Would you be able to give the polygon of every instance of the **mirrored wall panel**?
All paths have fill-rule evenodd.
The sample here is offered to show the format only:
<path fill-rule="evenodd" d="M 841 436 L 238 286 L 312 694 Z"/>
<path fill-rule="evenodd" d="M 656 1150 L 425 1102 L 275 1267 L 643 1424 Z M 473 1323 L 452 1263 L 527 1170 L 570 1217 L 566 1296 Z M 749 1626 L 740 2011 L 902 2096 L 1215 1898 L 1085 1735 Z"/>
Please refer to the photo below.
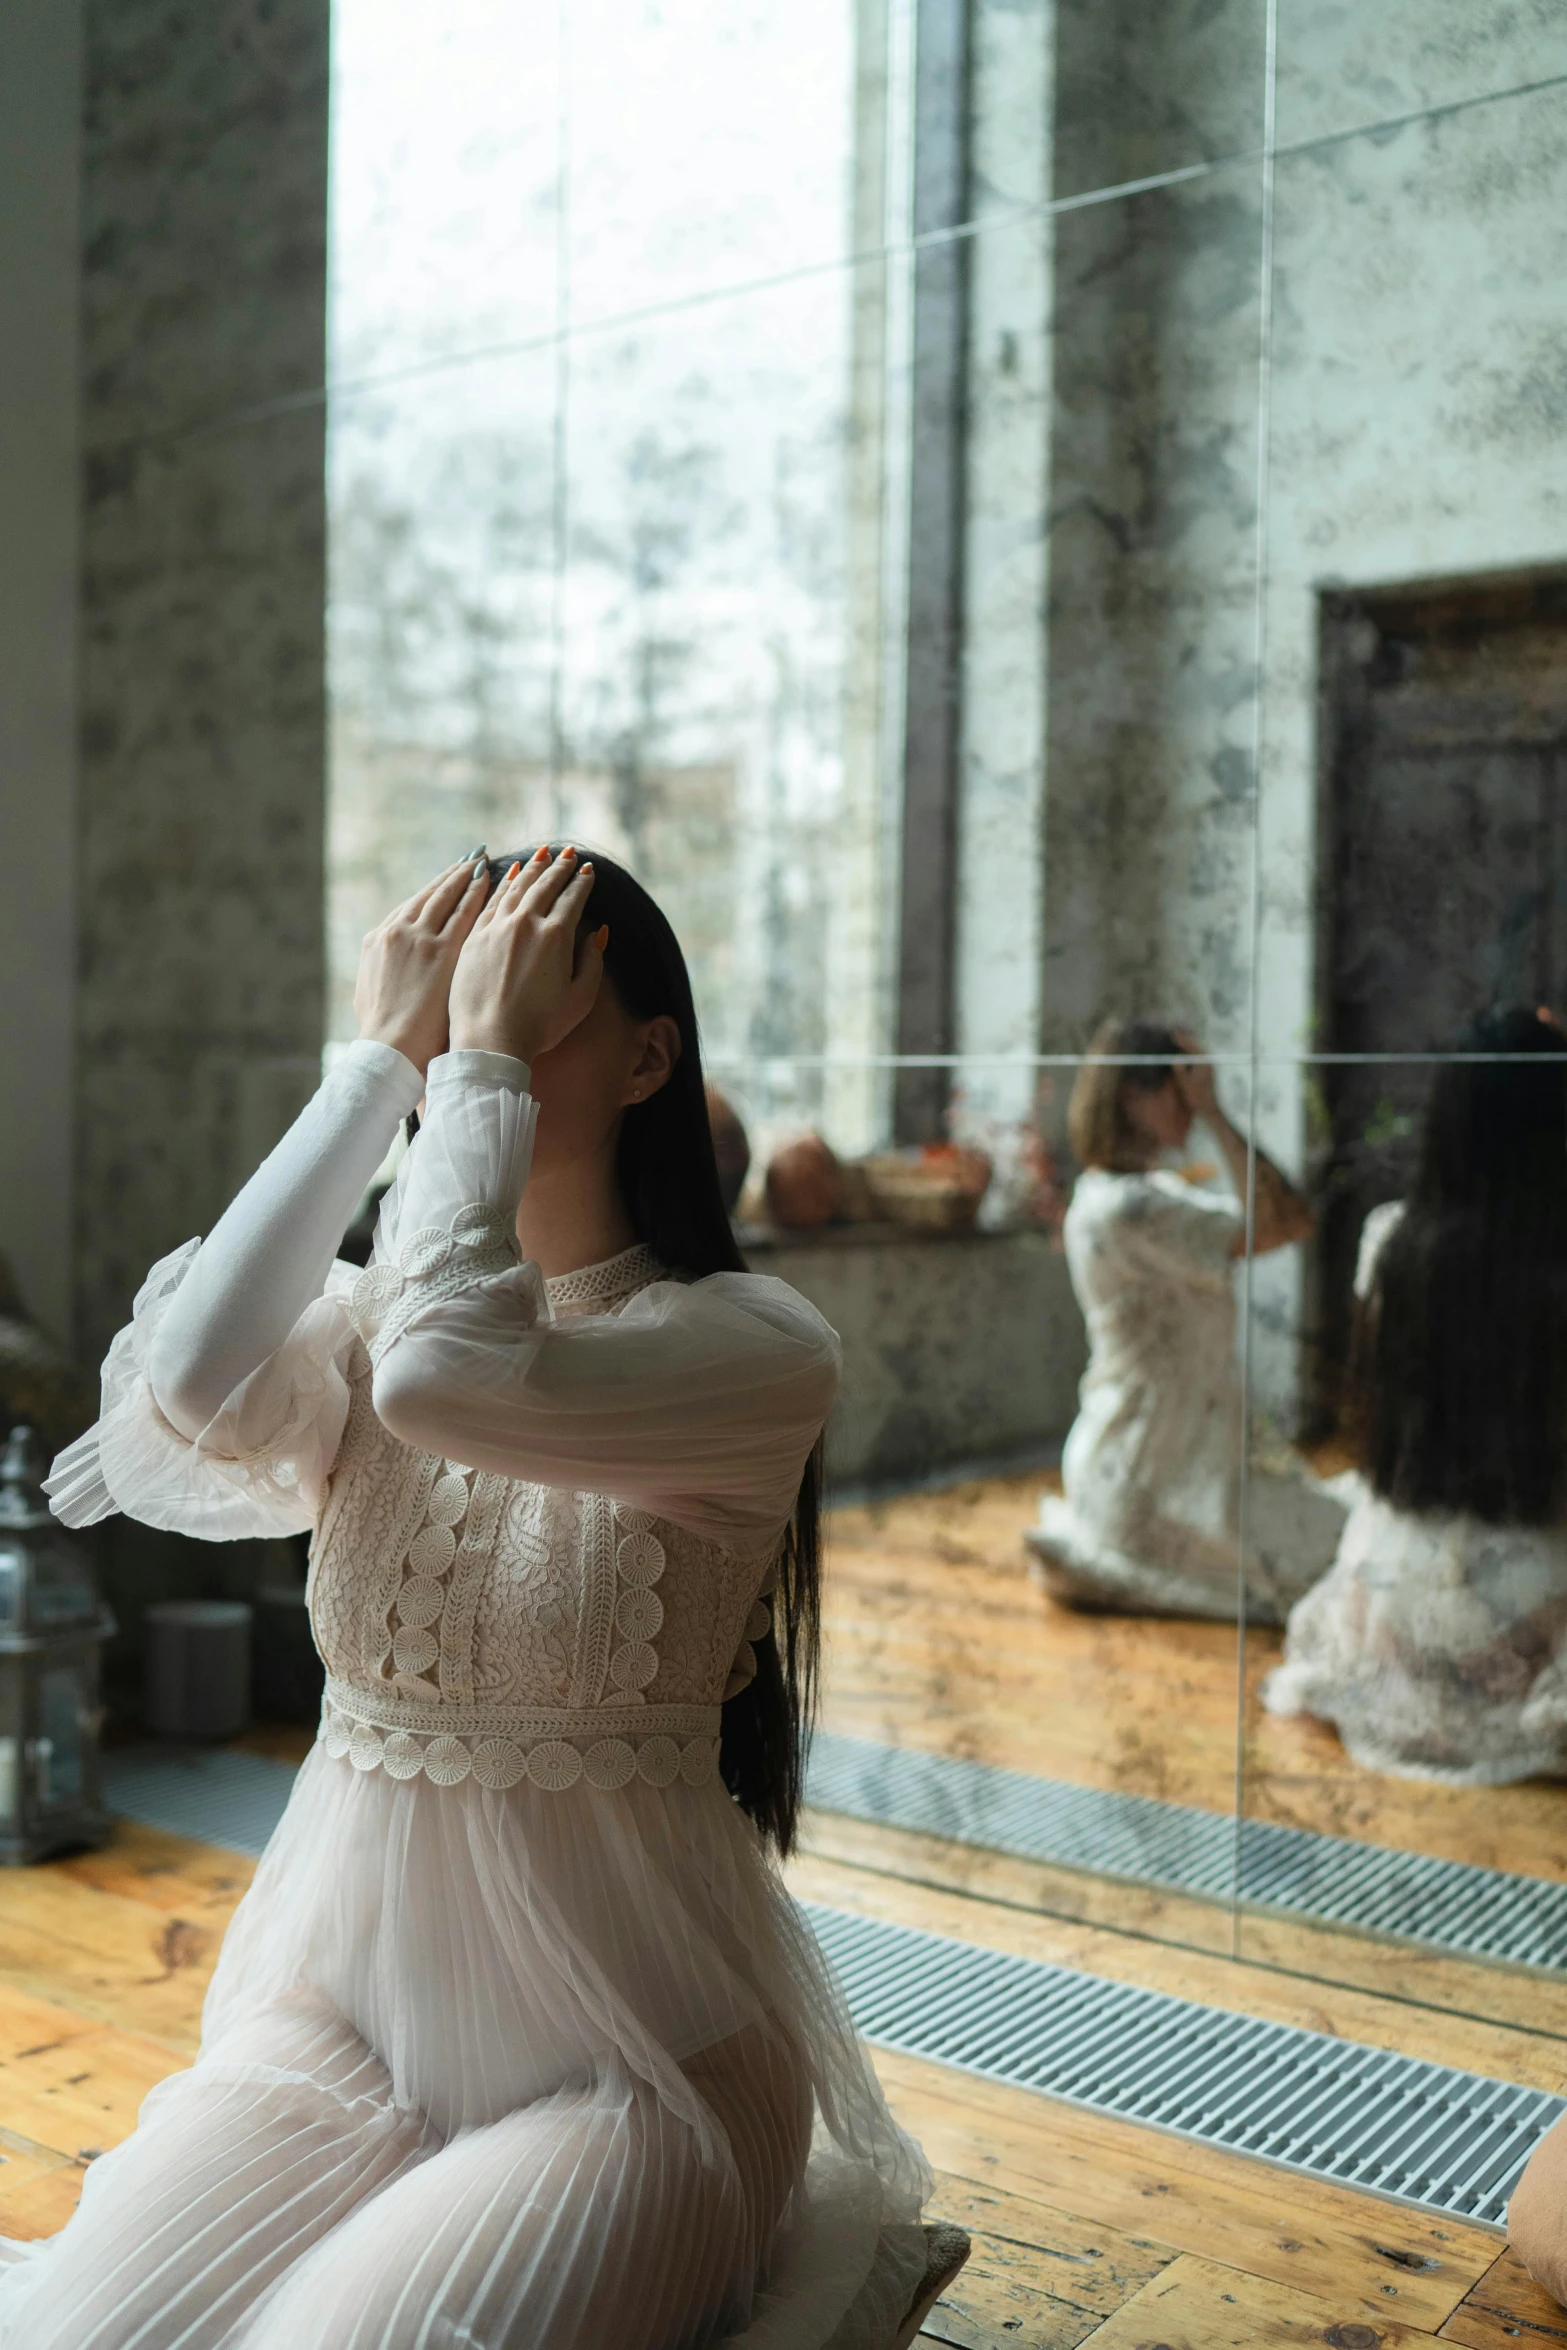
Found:
<path fill-rule="evenodd" d="M 1567 472 L 1550 422 L 1561 327 L 1551 287 L 1562 267 L 1563 28 L 1549 11 L 1386 12 L 1385 82 L 1362 35 L 1330 11 L 1284 4 L 1278 19 L 1278 149 L 1272 199 L 1255 1082 L 1259 1138 L 1308 1195 L 1310 1237 L 1251 1260 L 1244 1339 L 1248 1413 L 1247 1568 L 1264 1592 L 1246 1637 L 1240 1947 L 1289 1965 L 1526 2020 L 1567 1962 L 1566 1791 L 1555 1695 L 1567 1586 L 1559 1545 L 1565 1419 L 1557 1399 L 1554 1234 L 1567 1154 L 1560 955 L 1563 847 L 1554 807 L 1567 731 Z M 1335 1530 L 1327 1572 L 1299 1531 L 1305 1510 Z"/>
<path fill-rule="evenodd" d="M 1567 1033 L 1531 1000 L 1490 1008 L 1465 1026 L 1455 1055 L 1358 1065 L 1348 1074 L 1380 1080 L 1360 1113 L 1340 1099 L 1341 1128 L 1312 1155 L 1317 1229 L 1302 1249 L 1298 1313 L 1252 1288 L 1246 1541 L 1248 1574 L 1259 1594 L 1248 1623 L 1241 1853 L 1242 1947 L 1348 1980 L 1397 1979 L 1445 2002 L 1527 2018 L 1549 1994 L 1533 1976 L 1567 1965 L 1567 1535 L 1563 1532 L 1565 1287 L 1556 1260 L 1567 1238 L 1561 1175 L 1567 1152 Z M 1330 1089 L 1335 1070 L 1299 1064 L 1287 1081 Z M 1332 1287 L 1334 1239 L 1350 1228 L 1342 1290 Z"/>
<path fill-rule="evenodd" d="M 332 206 L 330 1047 L 348 1037 L 357 941 L 383 907 L 460 850 L 573 838 L 627 861 L 664 902 L 690 955 L 708 1057 L 715 1138 L 748 1261 L 804 1290 L 843 1336 L 844 1382 L 830 1431 L 826 1670 L 810 1786 L 813 1849 L 1309 1974 L 1519 2019 L 1567 1973 L 1567 1535 L 1566 1291 L 1567 1061 L 1567 472 L 1561 452 L 1567 30 L 1547 5 L 1237 0 L 1151 9 L 1078 0 L 811 0 L 800 10 L 601 0 L 568 11 L 467 0 L 387 45 L 362 0 L 339 0 Z"/>

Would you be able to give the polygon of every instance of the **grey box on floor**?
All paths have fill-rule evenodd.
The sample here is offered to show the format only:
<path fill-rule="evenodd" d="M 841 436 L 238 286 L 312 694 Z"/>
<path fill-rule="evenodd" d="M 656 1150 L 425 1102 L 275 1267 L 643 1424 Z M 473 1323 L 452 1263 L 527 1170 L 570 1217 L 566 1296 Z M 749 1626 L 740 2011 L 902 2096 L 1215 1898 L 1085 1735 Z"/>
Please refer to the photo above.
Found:
<path fill-rule="evenodd" d="M 236 1736 L 249 1725 L 251 1701 L 251 1607 L 241 1602 L 205 1600 L 159 1602 L 146 1609 L 145 1726 L 156 1736 L 216 1740 Z"/>

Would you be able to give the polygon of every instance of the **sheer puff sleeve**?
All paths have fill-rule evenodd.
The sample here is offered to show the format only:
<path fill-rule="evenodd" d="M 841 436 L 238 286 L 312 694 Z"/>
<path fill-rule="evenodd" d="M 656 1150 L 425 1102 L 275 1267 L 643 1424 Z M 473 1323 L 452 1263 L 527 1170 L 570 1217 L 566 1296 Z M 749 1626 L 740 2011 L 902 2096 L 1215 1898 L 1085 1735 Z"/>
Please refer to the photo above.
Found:
<path fill-rule="evenodd" d="M 148 1358 L 164 1319 L 193 1265 L 199 1244 L 193 1239 L 154 1266 L 135 1301 L 132 1323 L 116 1337 L 103 1367 L 101 1415 L 95 1426 L 56 1459 L 46 1484 L 54 1514 L 71 1526 L 87 1526 L 119 1510 L 152 1527 L 211 1540 L 290 1534 L 312 1529 L 341 1437 L 348 1406 L 347 1363 L 354 1336 L 346 1299 L 358 1269 L 334 1264 L 324 1293 L 305 1307 L 282 1345 L 237 1386 L 195 1439 L 185 1436 L 163 1415 L 148 1374 Z"/>
<path fill-rule="evenodd" d="M 780 1280 L 736 1272 L 652 1283 L 617 1313 L 554 1322 L 537 1267 L 519 1261 L 513 1229 L 531 1150 L 534 1117 L 525 1065 L 492 1055 L 453 1053 L 430 1065 L 425 1123 L 383 1219 L 371 1308 L 381 1317 L 370 1341 L 377 1417 L 404 1442 L 513 1479 L 608 1494 L 738 1550 L 772 1543 L 790 1514 L 802 1469 L 833 1401 L 840 1366 L 837 1336 L 808 1303 Z"/>

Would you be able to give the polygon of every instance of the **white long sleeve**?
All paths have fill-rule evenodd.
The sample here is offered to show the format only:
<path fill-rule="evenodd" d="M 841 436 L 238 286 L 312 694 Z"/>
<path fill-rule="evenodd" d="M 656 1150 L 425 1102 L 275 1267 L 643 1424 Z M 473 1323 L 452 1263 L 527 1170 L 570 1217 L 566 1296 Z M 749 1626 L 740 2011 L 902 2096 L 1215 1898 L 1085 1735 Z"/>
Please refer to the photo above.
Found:
<path fill-rule="evenodd" d="M 157 1405 L 177 1431 L 193 1441 L 220 1412 L 235 1388 L 282 1345 L 302 1312 L 322 1294 L 343 1233 L 402 1122 L 417 1104 L 424 1086 L 417 1068 L 389 1045 L 360 1040 L 340 1059 L 289 1131 L 233 1201 L 202 1245 L 164 1315 L 148 1353 L 148 1376 Z"/>
<path fill-rule="evenodd" d="M 356 1047 L 201 1246 L 192 1243 L 154 1269 L 106 1365 L 100 1423 L 56 1462 L 48 1485 L 58 1515 L 82 1525 L 118 1507 L 146 1522 L 216 1538 L 310 1527 L 322 1502 L 346 1416 L 350 1354 L 361 1337 L 370 1345 L 376 1414 L 403 1442 L 515 1480 L 608 1493 L 738 1549 L 770 1543 L 788 1517 L 803 1464 L 831 1405 L 840 1363 L 835 1334 L 786 1283 L 741 1273 L 654 1282 L 619 1312 L 555 1322 L 539 1268 L 519 1261 L 514 1230 L 536 1123 L 525 1064 L 489 1054 L 450 1053 L 430 1065 L 424 1124 L 382 1209 L 374 1267 L 364 1276 L 330 1262 L 339 1234 L 421 1082 L 415 1069 L 384 1048 Z"/>

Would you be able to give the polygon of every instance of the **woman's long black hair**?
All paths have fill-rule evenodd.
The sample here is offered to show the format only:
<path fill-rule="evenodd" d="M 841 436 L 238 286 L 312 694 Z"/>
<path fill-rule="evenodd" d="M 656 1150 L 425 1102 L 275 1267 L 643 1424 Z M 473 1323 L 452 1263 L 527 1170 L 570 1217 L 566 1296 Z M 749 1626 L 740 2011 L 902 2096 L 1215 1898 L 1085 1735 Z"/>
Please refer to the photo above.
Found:
<path fill-rule="evenodd" d="M 682 1049 L 665 1086 L 625 1111 L 616 1165 L 620 1189 L 635 1233 L 672 1273 L 690 1278 L 746 1269 L 721 1192 L 703 1081 L 696 1014 L 685 958 L 668 920 L 643 885 L 612 859 L 593 850 L 594 883 L 582 921 L 586 930 L 608 923 L 605 975 L 623 1009 L 636 1021 L 666 1015 L 675 1021 Z M 820 1642 L 820 1544 L 821 1446 L 807 1460 L 780 1557 L 778 1586 L 772 1597 L 773 1630 L 756 1645 L 755 1679 L 723 1707 L 719 1768 L 730 1793 L 783 1855 L 792 1849 L 802 1795 L 805 1755 L 814 1707 Z M 492 888 L 518 859 L 526 865 L 536 846 L 488 862 Z"/>
<path fill-rule="evenodd" d="M 1465 1511 L 1491 1523 L 1552 1524 L 1567 1514 L 1567 1036 L 1525 1008 L 1489 1012 L 1459 1043 L 1464 1053 L 1524 1058 L 1456 1061 L 1438 1067 L 1424 1123 L 1417 1176 L 1402 1217 L 1381 1253 L 1370 1295 L 1358 1314 L 1351 1366 L 1352 1417 L 1363 1465 L 1375 1489 L 1400 1509 Z"/>

